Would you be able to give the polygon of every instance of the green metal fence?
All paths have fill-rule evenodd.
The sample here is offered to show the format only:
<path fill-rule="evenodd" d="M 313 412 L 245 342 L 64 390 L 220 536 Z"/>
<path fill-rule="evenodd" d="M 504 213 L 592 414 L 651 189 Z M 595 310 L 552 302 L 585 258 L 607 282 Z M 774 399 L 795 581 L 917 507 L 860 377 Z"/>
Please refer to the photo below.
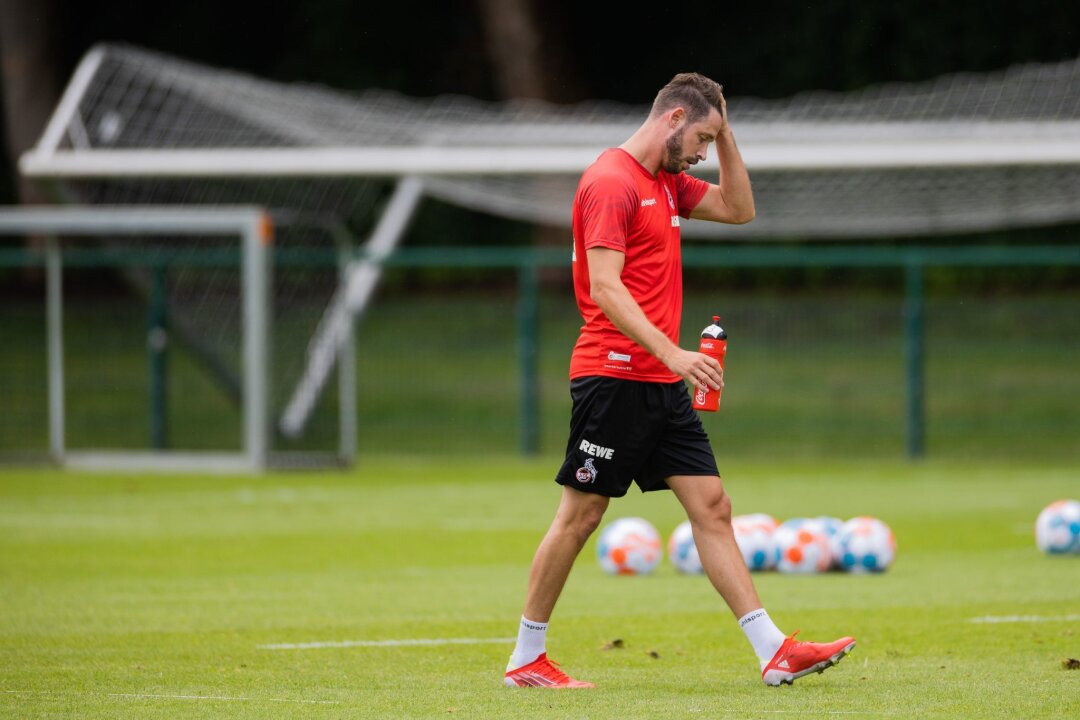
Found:
<path fill-rule="evenodd" d="M 719 453 L 811 457 L 843 455 L 906 456 L 1080 457 L 1080 416 L 1072 399 L 1080 396 L 1080 292 L 1071 287 L 1002 292 L 938 287 L 935 272 L 1008 274 L 1027 267 L 1036 273 L 1080 265 L 1080 246 L 725 246 L 684 247 L 684 265 L 695 280 L 687 284 L 682 340 L 686 348 L 714 312 L 723 315 L 731 337 L 724 408 L 704 421 Z M 383 284 L 357 331 L 359 453 L 560 453 L 570 412 L 565 369 L 580 320 L 566 278 L 550 282 L 549 274 L 568 275 L 568 252 L 557 248 L 403 248 L 385 261 Z M 35 365 L 37 298 L 6 299 L 0 320 L 6 328 L 0 353 L 0 394 L 7 408 L 0 422 L 0 451 L 32 449 L 39 435 L 25 427 L 43 417 L 44 391 L 13 368 Z M 846 283 L 790 290 L 741 290 L 707 278 L 739 268 L 760 272 L 815 268 L 824 273 L 866 268 L 890 279 L 880 287 Z M 144 361 L 150 381 L 129 425 L 145 425 L 149 438 L 130 442 L 165 442 L 167 426 L 186 425 L 188 434 L 198 431 L 198 421 L 166 401 L 163 360 L 151 354 Z M 145 254 L 81 248 L 64 253 L 66 270 L 148 265 Z M 154 254 L 156 276 L 165 284 L 176 269 L 189 264 L 235 264 L 236 254 L 180 251 Z M 336 268 L 341 258 L 334 252 L 277 252 L 275 267 Z M 43 259 L 31 250 L 8 248 L 0 252 L 0 272 L 39 265 Z M 308 339 L 282 325 L 274 329 L 278 351 L 302 358 Z M 94 335 L 94 312 L 89 311 L 76 331 Z M 92 367 L 95 359 L 69 356 L 68 362 Z M 131 308 L 142 324 L 153 307 Z M 280 404 L 287 391 L 279 388 L 274 397 Z"/>
<path fill-rule="evenodd" d="M 904 294 L 901 302 L 903 374 L 904 400 L 904 444 L 907 457 L 918 458 L 926 453 L 927 416 L 926 411 L 927 321 L 925 275 L 928 269 L 946 267 L 1014 269 L 1020 267 L 1080 266 L 1080 246 L 1045 246 L 897 247 L 759 246 L 755 247 L 697 247 L 684 250 L 684 263 L 687 268 L 892 268 L 904 273 Z M 537 357 L 541 297 L 538 269 L 544 267 L 565 267 L 565 252 L 528 249 L 458 249 L 417 249 L 400 251 L 386 263 L 391 267 L 507 267 L 517 271 L 519 291 L 516 319 L 520 389 L 520 447 L 524 453 L 536 453 L 541 443 L 538 416 L 540 378 Z M 1061 326 L 1062 359 L 1076 361 L 1075 326 Z M 1062 320 L 1067 323 L 1077 297 L 1060 297 Z M 684 335 L 696 329 L 684 323 Z M 696 316 L 703 326 L 708 313 Z M 725 291 L 717 287 L 717 303 Z"/>

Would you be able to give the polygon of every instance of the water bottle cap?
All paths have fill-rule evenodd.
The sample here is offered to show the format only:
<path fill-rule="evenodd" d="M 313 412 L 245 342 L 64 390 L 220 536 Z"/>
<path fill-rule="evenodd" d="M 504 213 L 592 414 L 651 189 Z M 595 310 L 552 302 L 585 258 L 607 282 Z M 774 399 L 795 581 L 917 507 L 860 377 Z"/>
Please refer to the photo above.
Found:
<path fill-rule="evenodd" d="M 719 326 L 720 316 L 715 314 L 712 318 L 713 323 L 704 329 L 702 333 L 702 337 L 708 337 L 716 339 L 727 339 L 726 331 L 723 328 Z"/>

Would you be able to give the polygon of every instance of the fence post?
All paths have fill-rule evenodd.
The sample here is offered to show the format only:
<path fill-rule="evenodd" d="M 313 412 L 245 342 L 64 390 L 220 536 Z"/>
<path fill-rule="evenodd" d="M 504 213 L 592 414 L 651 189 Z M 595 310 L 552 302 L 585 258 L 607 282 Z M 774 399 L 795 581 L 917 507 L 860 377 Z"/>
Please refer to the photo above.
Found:
<path fill-rule="evenodd" d="M 149 303 L 147 344 L 149 367 L 150 419 L 150 447 L 155 450 L 164 450 L 168 446 L 167 403 L 167 366 L 168 334 L 167 301 L 168 297 L 167 282 L 167 266 L 157 265 L 152 270 L 152 281 Z"/>
<path fill-rule="evenodd" d="M 66 437 L 65 420 L 63 328 L 63 260 L 61 243 L 56 235 L 48 235 L 46 241 L 47 349 L 48 365 L 49 445 L 51 458 L 58 463 L 63 463 L 66 450 Z"/>
<path fill-rule="evenodd" d="M 905 339 L 904 344 L 906 385 L 906 452 L 909 459 L 918 459 L 924 455 L 925 424 L 924 387 L 924 268 L 919 259 L 908 260 L 905 269 L 905 284 L 906 292 L 904 308 Z"/>
<path fill-rule="evenodd" d="M 519 299 L 517 311 L 517 337 L 521 401 L 520 432 L 520 442 L 521 452 L 526 455 L 536 455 L 539 450 L 539 394 L 538 355 L 539 313 L 539 275 L 536 257 L 526 254 L 519 266 Z"/>

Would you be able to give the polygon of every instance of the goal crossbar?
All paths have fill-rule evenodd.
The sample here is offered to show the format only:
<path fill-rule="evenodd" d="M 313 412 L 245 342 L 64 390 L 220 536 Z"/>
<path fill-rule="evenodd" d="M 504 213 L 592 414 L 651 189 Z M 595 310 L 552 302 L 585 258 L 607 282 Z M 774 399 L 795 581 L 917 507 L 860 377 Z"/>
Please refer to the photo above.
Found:
<path fill-rule="evenodd" d="M 198 150 L 190 149 L 137 149 L 53 150 L 39 147 L 20 158 L 20 170 L 26 177 L 73 178 L 139 177 L 288 177 L 446 175 L 540 175 L 581 173 L 604 147 L 578 144 L 505 147 L 481 146 L 446 146 L 254 148 Z M 877 168 L 942 168 L 1080 164 L 1080 121 L 982 123 L 970 126 L 963 135 L 935 123 L 921 131 L 910 123 L 818 127 L 750 126 L 740 133 L 740 147 L 746 163 L 752 170 L 814 171 Z M 717 170 L 716 157 L 708 157 L 694 172 Z"/>

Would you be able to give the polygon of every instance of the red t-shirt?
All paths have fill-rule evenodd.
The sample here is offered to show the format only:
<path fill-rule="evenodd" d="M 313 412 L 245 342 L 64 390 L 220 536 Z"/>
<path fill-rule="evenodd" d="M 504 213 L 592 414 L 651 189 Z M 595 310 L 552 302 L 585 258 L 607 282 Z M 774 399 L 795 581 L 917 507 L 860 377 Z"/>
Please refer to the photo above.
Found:
<path fill-rule="evenodd" d="M 683 173 L 673 174 L 661 170 L 654 176 L 626 151 L 616 148 L 604 151 L 583 174 L 574 199 L 572 213 L 574 243 L 573 274 L 577 303 L 585 323 L 573 351 L 570 366 L 570 378 L 597 375 L 652 382 L 673 382 L 679 379 L 656 357 L 617 330 L 591 298 L 586 249 L 597 247 L 611 248 L 626 254 L 621 280 L 651 323 L 678 344 L 682 307 L 682 278 L 679 217 L 686 218 L 706 193 L 708 183 Z"/>

